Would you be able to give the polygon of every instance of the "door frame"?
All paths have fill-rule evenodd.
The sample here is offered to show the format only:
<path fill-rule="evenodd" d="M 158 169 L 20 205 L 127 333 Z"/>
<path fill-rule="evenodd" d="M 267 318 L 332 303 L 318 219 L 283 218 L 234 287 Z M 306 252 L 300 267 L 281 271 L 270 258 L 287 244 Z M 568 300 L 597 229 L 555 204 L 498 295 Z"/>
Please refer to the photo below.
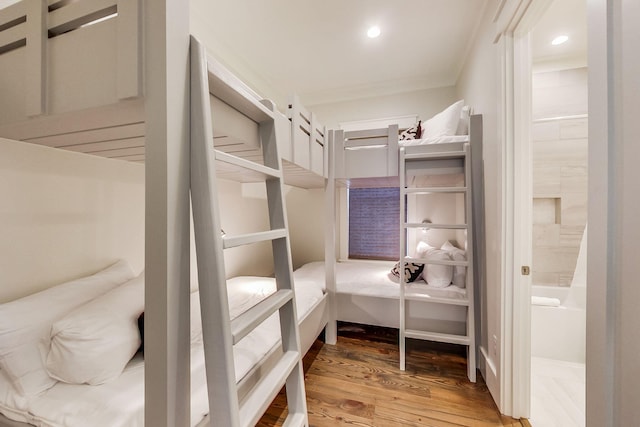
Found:
<path fill-rule="evenodd" d="M 532 111 L 531 74 L 532 70 L 531 31 L 553 0 L 502 0 L 495 18 L 496 28 L 496 43 L 498 47 L 501 75 L 500 82 L 499 115 L 502 146 L 502 226 L 501 299 L 503 303 L 501 316 L 500 399 L 499 405 L 502 413 L 517 418 L 526 418 L 530 417 L 531 358 L 531 275 L 522 273 L 522 267 L 531 266 L 532 252 L 532 204 L 531 135 Z"/>

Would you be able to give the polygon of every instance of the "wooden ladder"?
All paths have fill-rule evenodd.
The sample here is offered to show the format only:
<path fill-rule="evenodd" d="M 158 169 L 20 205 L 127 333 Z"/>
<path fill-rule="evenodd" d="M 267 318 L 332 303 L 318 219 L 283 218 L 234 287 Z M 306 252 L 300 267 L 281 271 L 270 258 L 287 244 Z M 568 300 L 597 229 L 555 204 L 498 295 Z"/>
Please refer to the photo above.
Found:
<path fill-rule="evenodd" d="M 282 387 L 286 385 L 288 414 L 284 426 L 308 426 L 306 399 L 293 285 L 290 247 L 284 200 L 281 160 L 278 153 L 273 113 L 253 97 L 226 72 L 206 57 L 204 47 L 192 36 L 191 41 L 191 190 L 202 318 L 204 348 L 210 413 L 210 425 L 227 427 L 254 426 L 259 420 Z M 270 227 L 268 231 L 232 236 L 222 236 L 216 182 L 216 160 L 248 170 L 249 174 L 262 176 L 266 182 Z M 276 292 L 231 321 L 229 312 L 223 249 L 263 242 L 272 241 L 275 277 L 277 285 Z M 238 396 L 233 355 L 233 346 L 275 312 L 279 312 L 283 354 L 279 360 L 241 400 Z M 264 159 L 264 166 L 214 149 L 210 102 L 211 93 L 258 124 Z"/>
<path fill-rule="evenodd" d="M 454 145 L 450 151 L 442 151 L 443 145 L 401 147 L 400 152 L 399 167 L 400 189 L 400 215 L 401 229 L 400 233 L 401 263 L 422 263 L 427 269 L 429 264 L 466 267 L 466 299 L 427 296 L 419 292 L 408 292 L 405 280 L 406 276 L 406 268 L 400 268 L 400 369 L 405 371 L 406 361 L 406 338 L 443 342 L 467 346 L 467 369 L 468 377 L 471 382 L 476 382 L 475 322 L 474 305 L 474 243 L 472 208 L 473 204 L 472 191 L 471 150 L 469 143 Z M 416 223 L 407 222 L 407 205 L 409 201 L 408 195 L 426 195 L 435 193 L 444 194 L 462 194 L 464 198 L 464 224 L 445 224 L 429 223 L 427 228 L 446 230 L 465 230 L 467 242 L 466 261 L 438 260 L 408 256 L 407 251 L 407 238 L 408 230 L 425 228 L 425 224 L 420 222 Z M 414 301 L 466 307 L 465 334 L 436 332 L 407 327 L 407 303 Z M 412 187 L 406 180 L 409 167 L 435 171 L 439 168 L 460 170 L 464 177 L 464 185 L 448 187 Z"/>

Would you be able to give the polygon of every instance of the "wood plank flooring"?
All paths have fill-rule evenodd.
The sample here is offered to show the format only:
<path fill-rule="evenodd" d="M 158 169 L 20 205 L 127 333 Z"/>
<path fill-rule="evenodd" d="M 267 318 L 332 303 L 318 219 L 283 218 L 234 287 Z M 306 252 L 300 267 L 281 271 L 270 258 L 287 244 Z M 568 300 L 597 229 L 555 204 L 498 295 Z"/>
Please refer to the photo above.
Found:
<path fill-rule="evenodd" d="M 385 427 L 408 426 L 466 426 L 483 427 L 528 425 L 512 418 L 501 416 L 480 374 L 476 384 L 470 383 L 466 375 L 466 360 L 464 347 L 423 341 L 409 341 L 407 345 L 407 369 L 403 372 L 398 369 L 398 341 L 397 330 L 349 324 L 340 324 L 337 346 L 326 345 L 318 339 L 304 358 L 304 364 L 309 421 L 311 427 L 334 426 Z M 257 425 L 261 427 L 281 426 L 287 414 L 285 394 L 281 392 Z"/>

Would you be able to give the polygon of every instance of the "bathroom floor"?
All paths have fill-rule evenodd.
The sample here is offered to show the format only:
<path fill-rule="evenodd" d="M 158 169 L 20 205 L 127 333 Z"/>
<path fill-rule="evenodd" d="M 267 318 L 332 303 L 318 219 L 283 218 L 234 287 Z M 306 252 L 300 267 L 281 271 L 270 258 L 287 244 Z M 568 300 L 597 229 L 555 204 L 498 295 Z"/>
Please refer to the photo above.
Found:
<path fill-rule="evenodd" d="M 534 427 L 585 427 L 585 365 L 583 364 L 569 362 L 536 357 L 532 357 L 531 366 L 531 413 L 530 424 Z"/>

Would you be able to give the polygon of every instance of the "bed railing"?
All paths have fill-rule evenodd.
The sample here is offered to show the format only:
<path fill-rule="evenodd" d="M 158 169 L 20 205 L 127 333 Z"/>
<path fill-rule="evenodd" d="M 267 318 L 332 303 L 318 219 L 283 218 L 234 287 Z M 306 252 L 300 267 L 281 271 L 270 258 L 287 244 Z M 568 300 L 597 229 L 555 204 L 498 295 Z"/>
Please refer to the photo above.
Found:
<path fill-rule="evenodd" d="M 354 178 L 398 176 L 398 124 L 393 124 L 386 128 L 351 131 L 335 130 L 335 169 L 337 178 Z"/>
<path fill-rule="evenodd" d="M 0 57 L 20 49 L 24 50 L 25 105 L 25 112 L 28 117 L 38 116 L 47 112 L 47 100 L 50 59 L 46 51 L 50 48 L 48 40 L 100 22 L 109 19 L 116 19 L 117 99 L 135 98 L 142 94 L 142 78 L 141 9 L 139 0 L 23 0 L 0 10 Z"/>
<path fill-rule="evenodd" d="M 290 152 L 286 150 L 283 153 L 283 158 L 311 171 L 320 176 L 327 177 L 327 166 L 325 148 L 325 136 L 326 132 L 325 127 L 321 125 L 316 115 L 305 108 L 297 95 L 293 95 L 290 103 L 288 107 L 288 115 L 291 122 L 291 148 Z"/>

